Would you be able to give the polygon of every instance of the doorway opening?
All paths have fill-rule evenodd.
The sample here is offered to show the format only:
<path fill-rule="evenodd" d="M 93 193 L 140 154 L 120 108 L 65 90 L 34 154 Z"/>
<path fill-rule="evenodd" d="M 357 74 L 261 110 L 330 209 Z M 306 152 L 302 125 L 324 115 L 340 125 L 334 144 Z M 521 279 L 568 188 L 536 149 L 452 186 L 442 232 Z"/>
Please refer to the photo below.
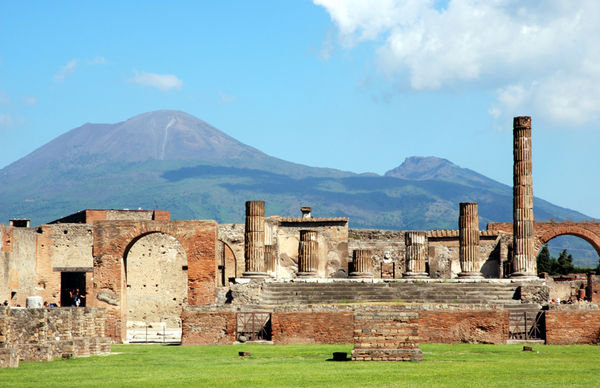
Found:
<path fill-rule="evenodd" d="M 86 303 L 85 293 L 86 291 L 86 272 L 61 272 L 61 291 L 60 302 L 62 307 L 75 306 L 73 295 L 78 291 L 81 297 L 80 300 L 80 307 L 85 307 Z"/>

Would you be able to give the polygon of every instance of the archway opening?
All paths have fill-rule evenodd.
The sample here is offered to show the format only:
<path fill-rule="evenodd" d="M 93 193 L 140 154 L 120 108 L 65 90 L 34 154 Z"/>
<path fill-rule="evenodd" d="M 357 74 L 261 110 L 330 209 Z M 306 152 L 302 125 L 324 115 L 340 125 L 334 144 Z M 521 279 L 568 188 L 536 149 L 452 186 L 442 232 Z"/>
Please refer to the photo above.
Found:
<path fill-rule="evenodd" d="M 233 251 L 229 245 L 223 241 L 219 241 L 220 247 L 218 251 L 217 268 L 217 285 L 221 287 L 227 286 L 230 281 L 237 277 L 237 260 Z"/>
<path fill-rule="evenodd" d="M 127 342 L 168 342 L 181 341 L 181 310 L 187 304 L 188 278 L 187 271 L 188 267 L 187 258 L 183 246 L 172 236 L 162 233 L 152 233 L 141 237 L 132 244 L 125 256 L 127 313 Z"/>
<path fill-rule="evenodd" d="M 567 234 L 563 234 L 552 238 L 546 242 L 538 252 L 538 258 L 541 254 L 550 256 L 550 266 L 554 268 L 540 268 L 540 263 L 538 260 L 538 273 L 545 272 L 555 275 L 561 274 L 565 275 L 571 272 L 579 272 L 584 273 L 588 271 L 597 269 L 600 257 L 595 247 L 585 239 L 576 235 Z M 543 251 L 547 248 L 547 253 Z"/>

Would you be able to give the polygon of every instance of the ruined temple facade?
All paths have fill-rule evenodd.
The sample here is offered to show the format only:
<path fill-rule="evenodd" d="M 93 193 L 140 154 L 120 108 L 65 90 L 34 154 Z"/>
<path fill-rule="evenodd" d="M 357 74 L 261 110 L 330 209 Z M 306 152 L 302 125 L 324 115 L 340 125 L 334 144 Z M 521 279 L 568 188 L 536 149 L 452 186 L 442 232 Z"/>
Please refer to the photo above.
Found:
<path fill-rule="evenodd" d="M 7 300 L 10 306 L 24 306 L 28 296 L 40 296 L 49 303 L 66 306 L 71 304 L 70 292 L 78 289 L 84 296 L 84 305 L 103 308 L 106 313 L 105 335 L 117 341 L 128 341 L 135 337 L 136 331 L 151 326 L 181 332 L 188 343 L 221 343 L 243 332 L 244 318 L 239 311 L 259 311 L 277 316 L 271 324 L 284 343 L 294 343 L 290 327 L 322 328 L 338 318 L 345 322 L 353 316 L 366 317 L 373 312 L 343 307 L 314 309 L 310 303 L 329 303 L 327 296 L 335 300 L 429 302 L 455 301 L 466 295 L 462 302 L 489 303 L 488 296 L 501 304 L 512 298 L 519 286 L 519 299 L 538 302 L 544 297 L 535 266 L 535 254 L 545 242 L 559 235 L 572 234 L 583 238 L 600 251 L 600 223 L 534 223 L 531 175 L 531 119 L 526 117 L 515 118 L 514 139 L 514 223 L 490 223 L 486 230 L 479 230 L 477 203 L 461 203 L 458 207 L 457 229 L 420 231 L 349 229 L 349 218 L 314 216 L 311 207 L 302 207 L 298 216 L 265 216 L 269 205 L 262 201 L 247 201 L 245 221 L 238 224 L 222 224 L 209 220 L 171 220 L 169 211 L 158 210 L 85 210 L 44 225 L 30 227 L 28 220 L 14 220 L 8 225 L 0 225 L 0 302 Z M 330 335 L 341 342 L 353 337 L 333 326 Z M 483 310 L 473 316 L 480 317 L 505 317 L 500 312 Z M 285 307 L 288 303 L 309 305 L 305 308 Z M 303 323 L 298 327 L 296 315 L 301 313 Z M 453 316 L 464 317 L 461 306 Z M 533 281 L 533 288 L 517 281 Z M 428 338 L 436 338 L 434 325 Z M 200 338 L 201 333 L 214 333 L 214 335 Z M 479 282 L 483 288 L 470 287 Z"/>

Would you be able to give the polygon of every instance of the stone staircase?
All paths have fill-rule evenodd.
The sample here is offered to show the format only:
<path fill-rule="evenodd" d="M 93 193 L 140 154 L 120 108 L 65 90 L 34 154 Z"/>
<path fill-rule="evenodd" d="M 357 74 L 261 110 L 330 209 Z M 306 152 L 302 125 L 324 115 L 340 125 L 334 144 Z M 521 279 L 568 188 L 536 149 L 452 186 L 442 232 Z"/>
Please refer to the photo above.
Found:
<path fill-rule="evenodd" d="M 420 281 L 366 282 L 346 281 L 324 282 L 266 282 L 261 296 L 261 304 L 268 305 L 328 304 L 343 303 L 372 302 L 438 303 L 484 304 L 499 305 L 505 305 L 520 304 L 520 300 L 513 299 L 516 291 L 520 284 L 509 282 L 428 282 Z"/>

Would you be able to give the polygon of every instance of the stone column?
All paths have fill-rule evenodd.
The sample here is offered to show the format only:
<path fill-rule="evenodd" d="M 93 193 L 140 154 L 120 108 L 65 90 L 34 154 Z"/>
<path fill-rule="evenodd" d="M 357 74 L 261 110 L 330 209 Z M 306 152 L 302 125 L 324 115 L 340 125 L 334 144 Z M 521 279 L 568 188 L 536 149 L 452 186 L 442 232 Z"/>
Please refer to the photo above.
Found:
<path fill-rule="evenodd" d="M 479 268 L 480 246 L 480 238 L 478 214 L 478 203 L 468 202 L 466 203 L 460 203 L 459 222 L 459 253 L 461 272 L 457 275 L 461 278 L 483 278 Z"/>
<path fill-rule="evenodd" d="M 243 274 L 244 277 L 266 277 L 267 275 L 264 270 L 265 258 L 264 260 L 265 242 L 264 218 L 265 212 L 265 201 L 246 201 L 246 208 L 245 231 L 245 271 Z"/>
<path fill-rule="evenodd" d="M 273 245 L 265 245 L 264 249 L 265 267 L 265 272 L 266 272 L 270 275 L 274 274 L 275 272 L 276 260 L 276 253 L 275 246 Z"/>
<path fill-rule="evenodd" d="M 317 239 L 318 235 L 316 231 L 306 230 L 300 230 L 300 239 L 298 261 L 298 270 L 297 277 L 316 277 L 318 268 L 318 243 Z"/>
<path fill-rule="evenodd" d="M 406 271 L 403 275 L 404 278 L 427 278 L 428 276 L 426 269 L 426 240 L 427 242 L 426 232 L 418 231 L 405 232 L 405 251 Z"/>
<path fill-rule="evenodd" d="M 532 171 L 531 118 L 527 116 L 514 117 L 513 128 L 514 147 L 513 151 L 514 159 L 513 182 L 513 263 L 511 277 L 522 278 L 537 278 L 536 255 L 534 248 L 534 225 L 533 204 Z"/>
<path fill-rule="evenodd" d="M 349 275 L 350 277 L 359 278 L 373 278 L 372 260 L 373 252 L 370 250 L 360 249 L 362 250 L 353 250 L 353 271 Z"/>

